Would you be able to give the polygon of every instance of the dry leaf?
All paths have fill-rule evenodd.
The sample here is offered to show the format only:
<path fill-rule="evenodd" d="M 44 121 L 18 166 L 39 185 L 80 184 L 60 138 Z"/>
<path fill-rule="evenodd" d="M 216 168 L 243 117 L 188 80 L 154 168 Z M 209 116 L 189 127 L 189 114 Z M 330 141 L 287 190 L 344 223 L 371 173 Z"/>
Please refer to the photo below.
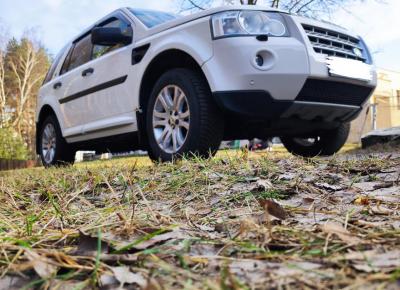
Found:
<path fill-rule="evenodd" d="M 133 248 L 139 250 L 143 250 L 153 246 L 159 243 L 164 242 L 171 239 L 182 239 L 186 237 L 183 234 L 180 230 L 173 230 L 173 231 L 158 235 L 157 235 L 150 239 L 142 242 L 132 247 Z"/>
<path fill-rule="evenodd" d="M 51 260 L 45 257 L 40 256 L 40 255 L 33 251 L 29 250 L 25 250 L 25 255 L 30 262 L 31 262 L 34 269 L 37 274 L 43 279 L 48 279 L 55 275 L 57 273 L 58 269 L 55 265 L 51 264 Z"/>
<path fill-rule="evenodd" d="M 354 236 L 346 229 L 339 223 L 335 222 L 328 222 L 330 221 L 326 222 L 322 228 L 323 231 L 328 234 L 334 234 L 336 235 L 344 242 L 351 245 L 357 244 L 363 242 L 359 238 Z"/>
<path fill-rule="evenodd" d="M 366 272 L 380 272 L 378 271 L 388 272 L 392 271 L 399 267 L 400 267 L 400 250 L 394 250 L 383 253 L 376 250 L 369 250 L 371 251 L 357 252 L 351 252 L 345 255 L 344 259 L 352 262 L 354 267 L 358 270 Z"/>
<path fill-rule="evenodd" d="M 283 207 L 274 201 L 273 200 L 261 199 L 259 200 L 258 200 L 260 205 L 264 208 L 267 213 L 277 218 L 282 220 L 286 219 L 287 215 L 286 211 L 283 208 Z"/>
<path fill-rule="evenodd" d="M 79 231 L 79 236 L 77 250 L 73 253 L 77 255 L 88 256 L 93 256 L 97 254 L 98 248 L 98 237 L 93 237 L 81 231 Z M 109 246 L 106 242 L 102 241 L 101 242 L 101 253 L 105 253 L 109 251 Z"/>
<path fill-rule="evenodd" d="M 147 285 L 147 281 L 143 276 L 143 275 L 139 273 L 135 273 L 131 272 L 129 268 L 125 266 L 120 266 L 122 267 L 112 267 L 111 269 L 114 274 L 116 279 L 120 282 L 121 286 L 121 287 L 125 284 L 132 284 L 134 283 L 138 285 L 144 289 Z"/>
<path fill-rule="evenodd" d="M 369 201 L 368 197 L 363 196 L 359 196 L 354 200 L 354 204 L 361 205 L 369 205 Z"/>
<path fill-rule="evenodd" d="M 394 211 L 384 206 L 380 205 L 381 206 L 374 206 L 370 208 L 372 213 L 374 214 L 383 215 L 391 215 Z"/>
<path fill-rule="evenodd" d="M 273 188 L 273 187 L 272 183 L 268 180 L 264 179 L 261 179 L 256 182 L 258 188 L 262 190 L 267 190 Z"/>
<path fill-rule="evenodd" d="M 326 183 L 317 183 L 319 182 L 315 183 L 316 186 L 323 189 L 335 191 L 341 190 L 343 187 L 339 185 L 333 185 Z"/>

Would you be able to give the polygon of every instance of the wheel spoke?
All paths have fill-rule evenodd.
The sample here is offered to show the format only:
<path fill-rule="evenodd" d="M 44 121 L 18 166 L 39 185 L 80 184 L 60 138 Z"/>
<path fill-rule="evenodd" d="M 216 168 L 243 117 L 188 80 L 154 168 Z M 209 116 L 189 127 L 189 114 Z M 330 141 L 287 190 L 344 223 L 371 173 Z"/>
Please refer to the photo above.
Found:
<path fill-rule="evenodd" d="M 48 162 L 52 161 L 51 160 L 51 158 L 49 161 L 50 154 L 50 150 L 47 150 L 45 156 L 44 154 L 44 159 Z"/>
<path fill-rule="evenodd" d="M 179 118 L 181 119 L 185 119 L 189 117 L 190 115 L 190 113 L 188 109 L 186 112 L 179 113 Z"/>
<path fill-rule="evenodd" d="M 172 133 L 171 130 L 168 130 L 168 131 L 163 140 L 162 146 L 163 144 L 164 148 L 168 148 L 171 142 Z"/>
<path fill-rule="evenodd" d="M 167 120 L 157 120 L 153 121 L 153 126 L 156 127 L 162 126 L 166 126 L 168 122 Z"/>
<path fill-rule="evenodd" d="M 171 95 L 170 92 L 169 88 L 168 87 L 164 89 L 163 94 L 164 99 L 170 111 L 173 107 L 173 100 Z"/>
<path fill-rule="evenodd" d="M 177 131 L 175 128 L 172 132 L 172 140 L 173 148 L 173 152 L 177 152 L 177 146 L 178 148 L 177 144 L 178 146 L 177 141 Z"/>
<path fill-rule="evenodd" d="M 165 127 L 162 132 L 160 136 L 157 138 L 157 142 L 158 144 L 162 144 L 163 139 L 164 141 L 165 136 L 168 132 L 169 128 L 167 127 Z"/>
<path fill-rule="evenodd" d="M 181 90 L 177 87 L 175 87 L 174 100 L 174 110 L 178 112 L 179 112 L 180 106 L 182 102 L 185 98 L 185 96 Z"/>
<path fill-rule="evenodd" d="M 165 112 L 169 112 L 170 111 L 170 107 L 166 98 L 165 91 L 164 89 L 160 94 L 158 98 L 158 100 L 161 104 L 165 111 Z"/>
<path fill-rule="evenodd" d="M 49 127 L 47 126 L 46 126 L 43 133 L 44 133 L 44 137 L 48 140 L 50 137 Z"/>
<path fill-rule="evenodd" d="M 179 124 L 179 126 L 185 128 L 187 130 L 189 130 L 189 122 L 184 121 L 180 121 Z"/>
<path fill-rule="evenodd" d="M 177 142 L 179 147 L 181 147 L 183 145 L 185 138 L 181 129 L 179 128 L 178 127 L 176 138 L 177 136 Z"/>
<path fill-rule="evenodd" d="M 169 114 L 166 112 L 164 112 L 154 111 L 153 115 L 154 117 L 167 120 L 169 118 Z"/>

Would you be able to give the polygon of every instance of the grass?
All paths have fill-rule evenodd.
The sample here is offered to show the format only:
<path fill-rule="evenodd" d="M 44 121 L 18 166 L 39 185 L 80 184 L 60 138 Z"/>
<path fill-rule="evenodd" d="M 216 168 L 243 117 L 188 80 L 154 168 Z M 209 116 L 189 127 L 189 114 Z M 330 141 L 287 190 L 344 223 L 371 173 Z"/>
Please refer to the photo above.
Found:
<path fill-rule="evenodd" d="M 48 169 L 39 168 L 0 173 L 0 289 L 10 288 L 10 282 L 15 288 L 42 289 L 65 287 L 75 289 L 86 289 L 103 287 L 116 288 L 122 284 L 151 289 L 256 289 L 266 288 L 303 289 L 317 288 L 326 289 L 348 288 L 354 289 L 395 287 L 399 277 L 400 258 L 396 259 L 400 245 L 399 190 L 400 155 L 396 147 L 386 153 L 370 152 L 366 155 L 352 147 L 331 158 L 316 158 L 308 160 L 291 156 L 285 151 L 250 153 L 246 151 L 221 151 L 215 158 L 208 160 L 185 160 L 172 164 L 152 164 L 147 157 L 127 158 L 78 164 L 72 167 Z M 285 220 L 274 217 L 273 209 L 260 207 L 260 200 L 276 200 L 288 215 Z M 372 190 L 371 185 L 391 183 L 389 196 L 380 189 Z M 38 258 L 31 260 L 28 251 L 36 253 Z M 395 256 L 388 263 L 385 254 Z M 358 252 L 361 258 L 350 257 Z M 359 188 L 369 183 L 369 188 Z"/>

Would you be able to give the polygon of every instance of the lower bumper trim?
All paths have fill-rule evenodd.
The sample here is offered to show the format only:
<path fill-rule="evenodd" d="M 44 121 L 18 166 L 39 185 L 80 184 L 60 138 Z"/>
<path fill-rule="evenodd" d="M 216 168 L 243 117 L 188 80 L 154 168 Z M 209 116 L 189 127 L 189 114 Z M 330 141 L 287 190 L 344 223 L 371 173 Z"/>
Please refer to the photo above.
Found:
<path fill-rule="evenodd" d="M 213 93 L 214 98 L 221 109 L 226 113 L 231 114 L 250 119 L 268 120 L 287 119 L 299 119 L 309 121 L 338 122 L 346 122 L 356 118 L 362 108 L 361 106 L 330 103 L 304 101 L 298 100 L 289 101 L 289 100 L 274 100 L 269 93 L 264 91 L 232 91 L 230 92 L 217 92 Z"/>

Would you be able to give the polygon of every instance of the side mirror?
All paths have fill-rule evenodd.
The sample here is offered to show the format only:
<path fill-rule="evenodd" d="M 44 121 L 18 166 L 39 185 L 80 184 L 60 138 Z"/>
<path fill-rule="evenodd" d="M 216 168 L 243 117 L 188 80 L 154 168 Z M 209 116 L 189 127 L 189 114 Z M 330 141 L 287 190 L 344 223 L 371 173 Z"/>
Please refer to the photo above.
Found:
<path fill-rule="evenodd" d="M 130 44 L 132 41 L 132 36 L 128 36 L 123 34 L 120 28 L 110 27 L 97 27 L 92 30 L 91 34 L 91 38 L 92 44 L 97 45 L 108 46 L 112 46 L 118 44 Z"/>

